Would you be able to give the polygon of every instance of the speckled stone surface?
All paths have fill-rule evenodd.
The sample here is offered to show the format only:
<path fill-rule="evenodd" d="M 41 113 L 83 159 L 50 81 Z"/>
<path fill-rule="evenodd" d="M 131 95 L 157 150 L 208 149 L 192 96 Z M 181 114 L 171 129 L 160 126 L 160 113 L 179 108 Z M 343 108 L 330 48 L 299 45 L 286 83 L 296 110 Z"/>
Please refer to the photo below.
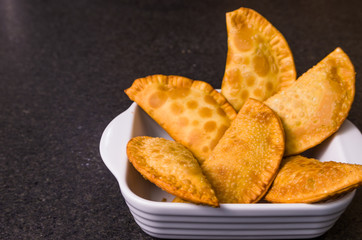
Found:
<path fill-rule="evenodd" d="M 180 75 L 209 82 L 216 88 L 220 88 L 224 69 L 227 49 L 226 39 L 225 13 L 243 6 L 252 8 L 261 13 L 280 30 L 289 43 L 295 59 L 298 76 L 314 65 L 339 45 L 349 54 L 357 72 L 355 101 L 348 117 L 358 128 L 362 130 L 362 13 L 362 2 L 346 0 L 256 1 L 158 1 L 154 0 L 136 1 L 52 1 L 2 0 L 0 4 L 0 199 L 0 239 L 154 239 L 143 232 L 134 221 L 120 193 L 116 180 L 104 165 L 99 153 L 99 141 L 103 130 L 112 119 L 127 108 L 132 103 L 123 92 L 137 78 L 156 73 Z M 332 229 L 318 239 L 330 240 L 334 239 L 355 240 L 362 238 L 362 190 L 360 188 L 351 204 Z"/>

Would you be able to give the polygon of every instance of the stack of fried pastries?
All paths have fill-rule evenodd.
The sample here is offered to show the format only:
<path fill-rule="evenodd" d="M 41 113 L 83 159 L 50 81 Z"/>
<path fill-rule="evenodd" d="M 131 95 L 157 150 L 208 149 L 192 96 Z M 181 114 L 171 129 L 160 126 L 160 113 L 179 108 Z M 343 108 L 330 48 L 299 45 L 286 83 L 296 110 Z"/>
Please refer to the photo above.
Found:
<path fill-rule="evenodd" d="M 362 165 L 332 162 L 323 162 L 298 155 L 322 142 L 338 130 L 346 118 L 353 102 L 355 91 L 355 75 L 354 68 L 348 56 L 339 47 L 303 75 L 296 79 L 293 57 L 286 41 L 279 31 L 258 13 L 250 9 L 242 8 L 227 14 L 228 52 L 221 92 L 216 91 L 210 84 L 178 76 L 154 75 L 138 79 L 124 92 L 158 123 L 175 141 L 166 140 L 161 138 L 137 137 L 131 139 L 127 147 L 128 158 L 135 168 L 147 179 L 166 191 L 176 196 L 175 202 L 190 202 L 218 207 L 220 203 L 255 203 L 263 199 L 270 202 L 284 203 L 315 202 L 329 199 L 356 188 L 362 184 Z"/>

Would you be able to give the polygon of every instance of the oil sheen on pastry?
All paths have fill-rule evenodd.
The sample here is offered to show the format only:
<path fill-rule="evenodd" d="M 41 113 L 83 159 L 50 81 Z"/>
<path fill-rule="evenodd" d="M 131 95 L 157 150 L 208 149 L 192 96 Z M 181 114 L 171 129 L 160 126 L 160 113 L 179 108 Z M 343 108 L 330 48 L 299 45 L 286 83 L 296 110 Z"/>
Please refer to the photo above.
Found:
<path fill-rule="evenodd" d="M 341 48 L 337 48 L 316 65 L 301 76 L 291 87 L 279 92 L 265 101 L 266 104 L 276 112 L 282 120 L 286 136 L 286 146 L 285 155 L 295 155 L 315 146 L 337 131 L 347 116 L 353 102 L 355 91 L 355 73 L 354 68 L 347 54 L 343 52 Z"/>
<path fill-rule="evenodd" d="M 147 179 L 169 193 L 174 195 L 187 201 L 199 204 L 205 204 L 217 207 L 219 205 L 213 189 L 203 173 L 197 160 L 188 149 L 181 144 L 174 141 L 164 139 L 145 136 L 140 136 L 131 139 L 127 146 L 127 153 L 129 160 L 138 171 Z"/>
<path fill-rule="evenodd" d="M 278 203 L 311 203 L 332 198 L 336 195 L 346 192 L 358 187 L 362 185 L 362 165 L 333 162 L 320 162 L 319 160 L 296 155 L 283 160 L 281 169 L 277 175 L 273 184 L 265 197 L 267 201 Z"/>
<path fill-rule="evenodd" d="M 230 125 L 231 121 L 236 117 L 236 112 L 226 99 L 209 84 L 202 81 L 196 81 L 180 76 L 153 75 L 135 80 L 131 87 L 125 91 L 129 98 L 134 101 L 152 117 L 158 124 L 164 128 L 173 139 L 187 147 L 201 163 L 207 158 L 225 131 Z"/>
<path fill-rule="evenodd" d="M 262 101 L 266 99 L 282 89 L 289 87 L 296 80 L 296 72 L 293 57 L 287 42 L 283 36 L 274 26 L 258 13 L 251 9 L 245 8 L 241 8 L 226 14 L 226 18 L 228 39 L 228 50 L 224 76 L 222 83 L 222 93 L 237 111 L 241 108 L 245 101 L 250 97 Z"/>
<path fill-rule="evenodd" d="M 212 185 L 218 198 L 220 203 L 254 203 L 261 199 L 266 192 L 275 177 L 284 153 L 284 134 L 282 125 L 277 115 L 268 107 L 260 101 L 252 99 L 248 99 L 229 128 L 214 149 L 210 156 L 202 165 L 202 170 Z"/>

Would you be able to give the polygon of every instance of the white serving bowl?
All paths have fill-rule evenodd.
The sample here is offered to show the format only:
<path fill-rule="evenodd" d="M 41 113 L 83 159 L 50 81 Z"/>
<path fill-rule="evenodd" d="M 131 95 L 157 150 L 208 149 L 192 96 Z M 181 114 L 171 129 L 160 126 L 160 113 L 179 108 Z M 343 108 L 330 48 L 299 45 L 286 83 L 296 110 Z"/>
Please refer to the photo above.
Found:
<path fill-rule="evenodd" d="M 172 203 L 173 196 L 163 191 L 153 184 L 144 179 L 133 167 L 128 160 L 126 152 L 126 145 L 131 138 L 137 136 L 148 136 L 170 138 L 168 134 L 134 102 L 127 110 L 119 115 L 108 125 L 103 134 L 100 143 L 100 151 L 103 161 L 116 178 L 120 186 L 121 192 L 137 224 L 149 235 L 160 238 L 187 239 L 276 239 L 313 238 L 321 235 L 331 228 L 353 199 L 355 190 L 337 199 L 322 203 L 306 204 L 275 204 L 267 203 L 245 204 L 221 204 L 219 208 L 215 208 L 185 203 Z M 341 127 L 338 132 L 316 147 L 303 154 L 308 157 L 313 157 L 325 161 L 335 161 L 362 164 L 362 136 L 360 132 L 350 121 L 346 120 Z"/>

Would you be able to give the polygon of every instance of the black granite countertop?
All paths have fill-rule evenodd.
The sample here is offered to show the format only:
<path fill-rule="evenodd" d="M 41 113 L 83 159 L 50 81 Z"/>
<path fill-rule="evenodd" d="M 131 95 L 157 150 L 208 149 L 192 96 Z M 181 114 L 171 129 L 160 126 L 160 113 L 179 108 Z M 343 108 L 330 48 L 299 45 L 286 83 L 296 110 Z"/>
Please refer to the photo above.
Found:
<path fill-rule="evenodd" d="M 227 48 L 226 39 L 225 13 L 243 6 L 253 8 L 269 20 L 286 38 L 294 55 L 298 76 L 314 65 L 339 45 L 350 57 L 357 71 L 355 100 L 348 119 L 362 130 L 362 13 L 362 2 L 358 0 L 329 0 L 271 1 L 267 0 L 253 1 L 167 1 L 146 0 L 142 1 L 119 1 L 113 0 L 81 1 L 1 0 L 0 5 L 0 208 L 0 239 L 154 239 L 142 231 L 134 221 L 121 194 L 116 180 L 103 163 L 99 153 L 99 142 L 103 131 L 109 122 L 132 103 L 123 92 L 137 78 L 158 73 L 179 75 L 208 82 L 215 88 L 220 88 L 224 71 Z M 334 239 L 355 240 L 362 238 L 362 191 L 360 188 L 351 204 L 332 229 L 318 239 L 330 240 Z"/>

